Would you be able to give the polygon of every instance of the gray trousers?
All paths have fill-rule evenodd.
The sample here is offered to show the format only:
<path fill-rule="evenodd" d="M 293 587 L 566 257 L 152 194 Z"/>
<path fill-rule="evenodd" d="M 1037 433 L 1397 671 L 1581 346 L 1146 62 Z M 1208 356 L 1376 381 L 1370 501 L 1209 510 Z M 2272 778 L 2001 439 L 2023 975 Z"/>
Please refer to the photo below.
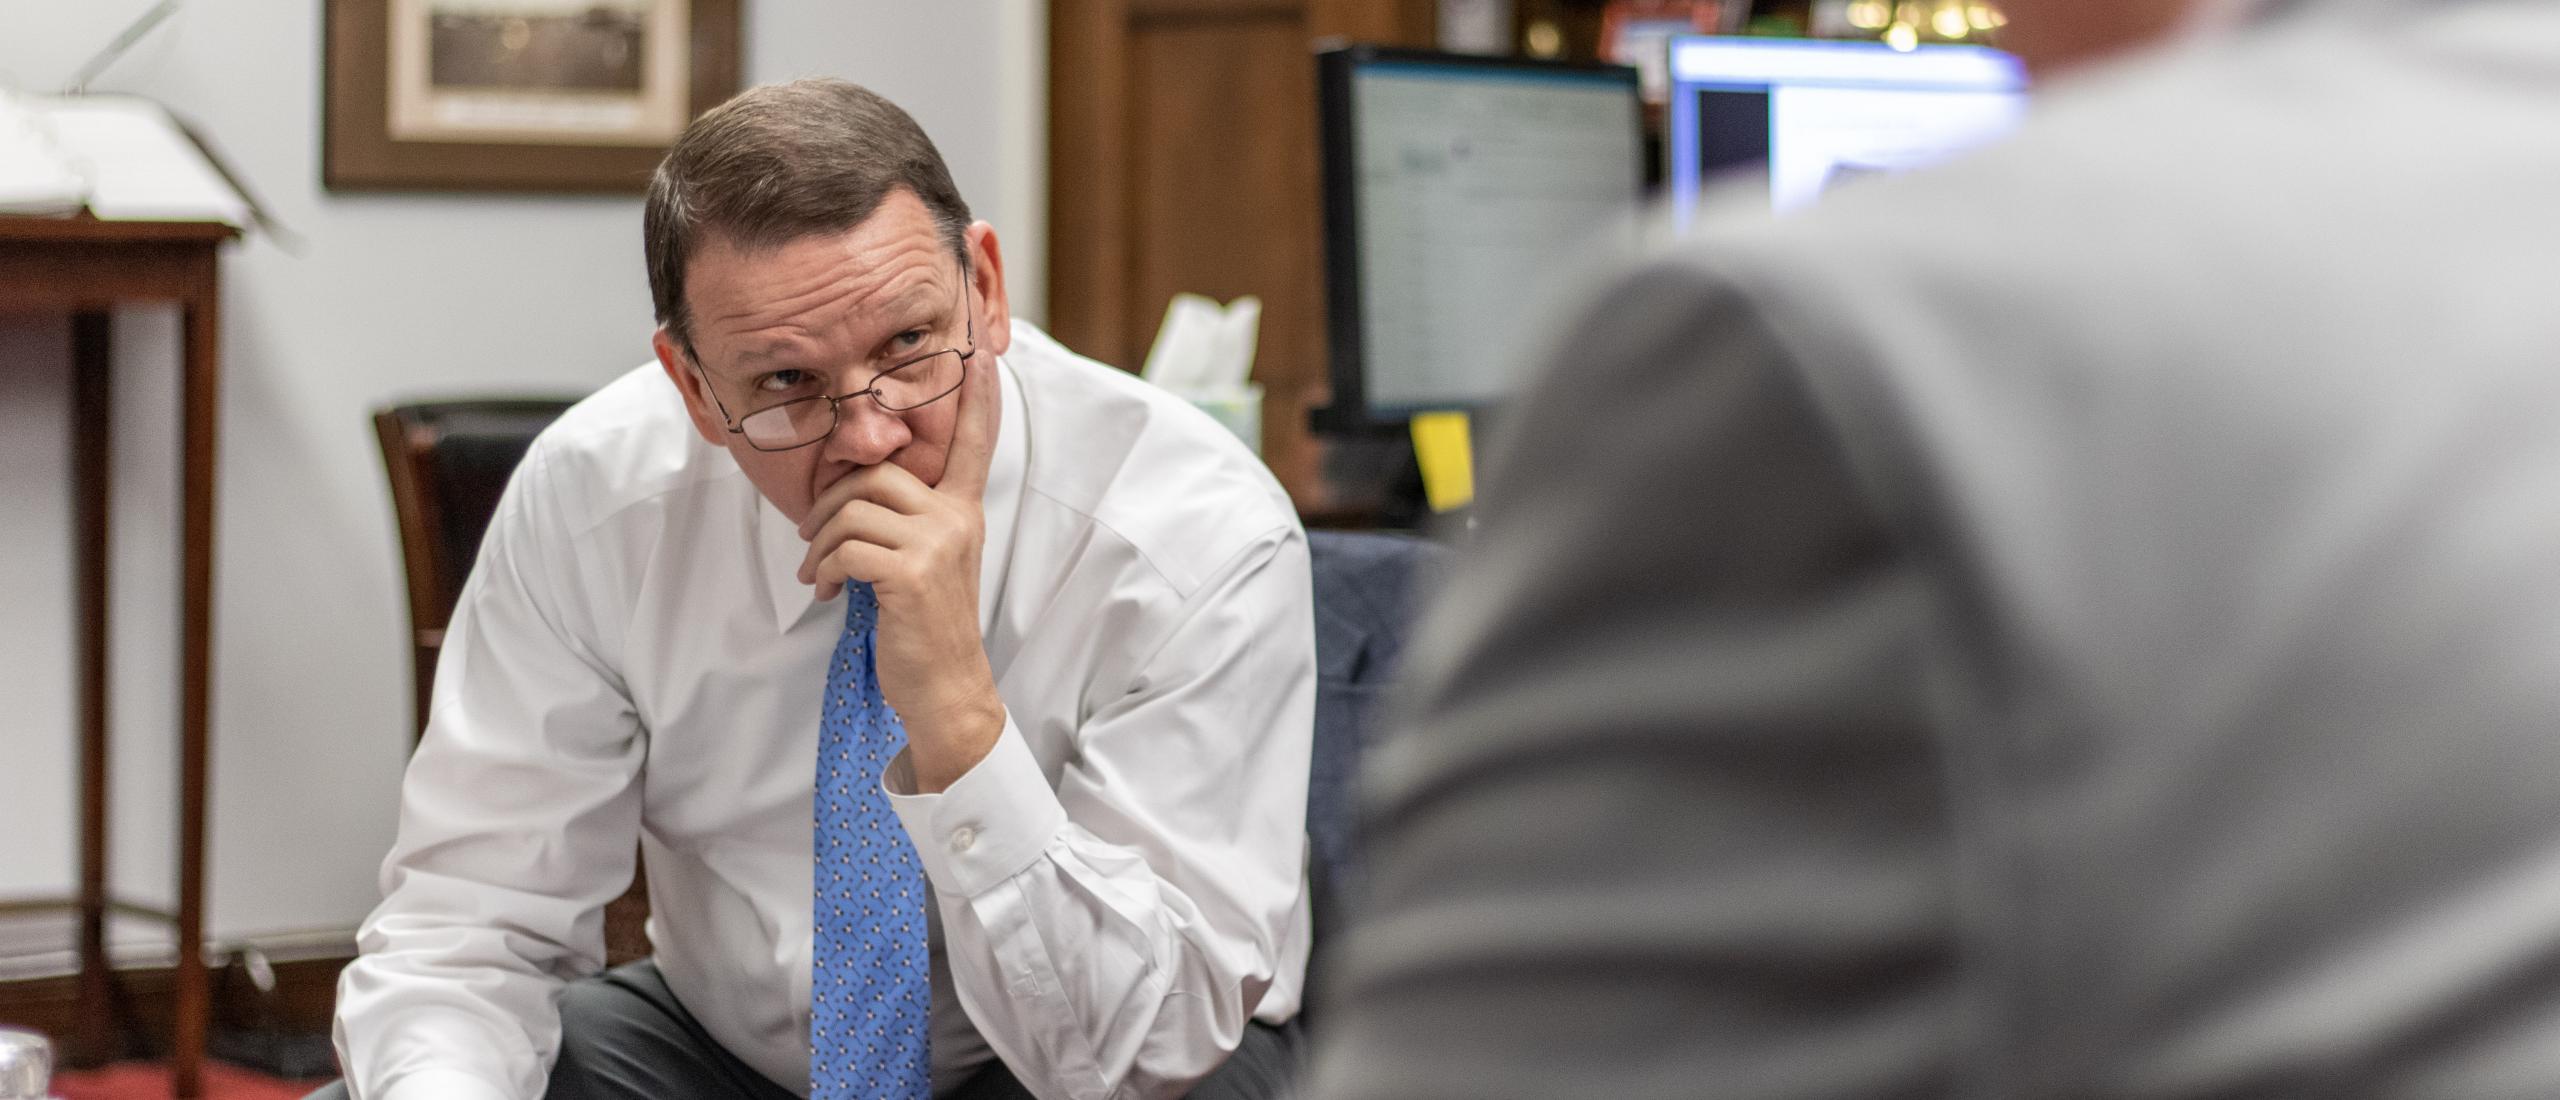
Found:
<path fill-rule="evenodd" d="M 652 961 L 643 960 L 571 984 L 561 997 L 562 1045 L 545 1100 L 799 1100 L 794 1093 L 760 1075 L 716 1042 L 675 998 Z M 1303 1060 L 1302 1028 L 1295 1021 L 1278 1027 L 1252 1022 L 1234 1056 L 1189 1095 L 1195 1100 L 1278 1100 L 1290 1090 Z M 1031 1100 L 1031 1095 L 1000 1061 L 985 1066 L 948 1100 Z M 310 1095 L 306 1100 L 348 1100 L 344 1084 L 335 1082 Z"/>

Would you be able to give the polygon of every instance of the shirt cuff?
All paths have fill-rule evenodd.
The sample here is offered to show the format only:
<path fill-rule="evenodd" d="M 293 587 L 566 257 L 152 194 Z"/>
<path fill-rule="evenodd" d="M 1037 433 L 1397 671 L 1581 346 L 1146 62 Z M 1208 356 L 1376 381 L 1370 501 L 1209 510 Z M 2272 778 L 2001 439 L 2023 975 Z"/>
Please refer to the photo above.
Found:
<path fill-rule="evenodd" d="M 367 1094 L 364 1100 L 513 1100 L 509 1092 L 472 1073 L 447 1069 L 423 1069 L 402 1076 L 378 1094 Z"/>
<path fill-rule="evenodd" d="M 1036 860 L 1066 822 L 1066 812 L 1008 712 L 1004 730 L 988 754 L 940 794 L 916 794 L 911 766 L 905 749 L 883 772 L 883 790 L 918 852 L 922 868 L 938 893 L 951 897 L 972 897 L 1022 871 Z"/>

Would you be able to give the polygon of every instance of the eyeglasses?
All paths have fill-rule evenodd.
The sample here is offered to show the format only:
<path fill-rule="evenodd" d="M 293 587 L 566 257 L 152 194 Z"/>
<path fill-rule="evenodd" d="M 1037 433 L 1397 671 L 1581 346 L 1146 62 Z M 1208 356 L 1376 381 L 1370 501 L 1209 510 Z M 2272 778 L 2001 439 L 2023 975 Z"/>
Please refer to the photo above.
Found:
<path fill-rule="evenodd" d="M 840 421 L 839 403 L 857 397 L 868 397 L 883 411 L 894 414 L 913 411 L 955 393 L 965 378 L 966 362 L 975 355 L 974 316 L 967 308 L 969 298 L 965 267 L 962 273 L 961 307 L 967 323 L 967 347 L 946 349 L 911 358 L 877 372 L 862 389 L 835 396 L 814 395 L 790 400 L 732 419 L 697 359 L 687 350 L 731 433 L 741 435 L 757 450 L 769 452 L 788 451 L 816 443 L 834 432 Z"/>

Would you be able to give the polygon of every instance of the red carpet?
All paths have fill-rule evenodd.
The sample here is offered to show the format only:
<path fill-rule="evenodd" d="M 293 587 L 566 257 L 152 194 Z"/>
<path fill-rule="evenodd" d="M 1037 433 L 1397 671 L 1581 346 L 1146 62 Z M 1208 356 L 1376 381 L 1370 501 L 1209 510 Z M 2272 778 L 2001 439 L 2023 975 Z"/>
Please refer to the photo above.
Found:
<path fill-rule="evenodd" d="M 171 1095 L 166 1067 L 148 1063 L 123 1063 L 92 1071 L 65 1071 L 56 1075 L 52 1089 L 61 1100 L 167 1100 Z M 203 1069 L 204 1100 L 298 1100 L 324 1082 L 290 1082 L 209 1060 Z"/>

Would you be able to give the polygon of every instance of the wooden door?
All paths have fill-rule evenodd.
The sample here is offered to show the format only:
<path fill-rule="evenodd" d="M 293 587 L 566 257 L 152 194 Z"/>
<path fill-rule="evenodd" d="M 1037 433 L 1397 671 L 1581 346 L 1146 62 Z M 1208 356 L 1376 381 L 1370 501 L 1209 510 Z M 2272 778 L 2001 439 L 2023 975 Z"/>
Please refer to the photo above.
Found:
<path fill-rule="evenodd" d="M 1307 410 L 1327 400 L 1314 48 L 1324 38 L 1426 46 L 1433 36 L 1434 0 L 1055 0 L 1051 15 L 1050 131 L 1051 177 L 1049 305 L 1052 332 L 1074 350 L 1134 370 L 1142 363 L 1172 294 L 1188 290 L 1220 299 L 1257 294 L 1265 304 L 1254 376 L 1264 387 L 1263 455 L 1303 512 L 1329 508 L 1317 446 L 1307 431 Z"/>

